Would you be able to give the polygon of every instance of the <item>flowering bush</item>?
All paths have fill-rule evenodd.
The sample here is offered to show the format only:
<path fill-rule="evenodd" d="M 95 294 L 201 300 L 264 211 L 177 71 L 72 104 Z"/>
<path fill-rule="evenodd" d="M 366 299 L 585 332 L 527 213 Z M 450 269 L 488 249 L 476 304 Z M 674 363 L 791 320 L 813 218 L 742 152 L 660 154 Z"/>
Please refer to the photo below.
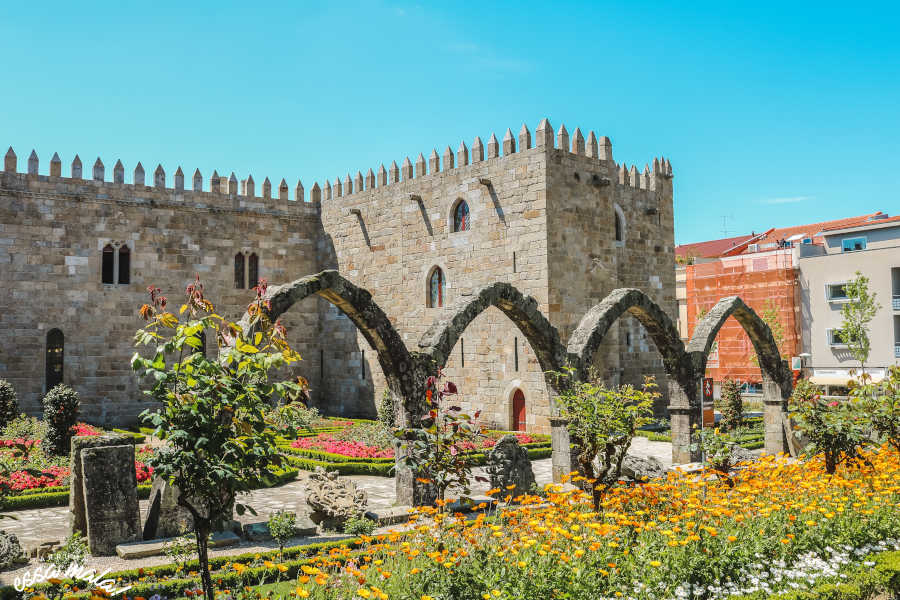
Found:
<path fill-rule="evenodd" d="M 76 423 L 73 428 L 73 433 L 75 437 L 96 436 L 101 435 L 102 430 L 94 426 L 84 423 Z"/>
<path fill-rule="evenodd" d="M 369 446 L 362 442 L 355 442 L 335 439 L 332 435 L 323 433 L 314 437 L 300 438 L 291 443 L 293 448 L 314 449 L 355 458 L 392 458 L 395 452 L 392 448 L 381 448 Z"/>

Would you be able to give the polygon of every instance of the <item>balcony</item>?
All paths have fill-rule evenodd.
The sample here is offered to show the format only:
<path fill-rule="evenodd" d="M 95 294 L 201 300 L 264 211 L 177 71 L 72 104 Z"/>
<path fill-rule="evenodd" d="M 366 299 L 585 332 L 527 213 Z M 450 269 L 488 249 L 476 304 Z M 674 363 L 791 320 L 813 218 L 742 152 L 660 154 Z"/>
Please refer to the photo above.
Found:
<path fill-rule="evenodd" d="M 892 306 L 893 310 L 898 311 L 900 311 L 900 295 L 899 295 L 894 294 L 892 300 Z"/>

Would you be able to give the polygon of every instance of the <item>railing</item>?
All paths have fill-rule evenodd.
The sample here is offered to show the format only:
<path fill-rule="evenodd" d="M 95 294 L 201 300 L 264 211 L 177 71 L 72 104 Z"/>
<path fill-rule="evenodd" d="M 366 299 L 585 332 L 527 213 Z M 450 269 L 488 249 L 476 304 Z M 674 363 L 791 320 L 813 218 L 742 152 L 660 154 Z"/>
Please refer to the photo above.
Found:
<path fill-rule="evenodd" d="M 895 343 L 895 358 L 900 358 L 900 343 Z"/>
<path fill-rule="evenodd" d="M 894 295 L 892 299 L 892 306 L 893 310 L 897 310 L 900 311 L 900 295 Z"/>

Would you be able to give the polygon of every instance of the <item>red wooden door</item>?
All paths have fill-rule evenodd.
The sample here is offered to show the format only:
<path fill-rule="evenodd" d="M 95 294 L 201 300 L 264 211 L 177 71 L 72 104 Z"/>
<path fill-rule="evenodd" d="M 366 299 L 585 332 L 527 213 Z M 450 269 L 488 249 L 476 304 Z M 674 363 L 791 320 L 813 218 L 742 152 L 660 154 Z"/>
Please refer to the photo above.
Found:
<path fill-rule="evenodd" d="M 525 397 L 523 392 L 519 388 L 515 392 L 513 399 L 513 429 L 516 431 L 526 431 L 526 418 Z"/>

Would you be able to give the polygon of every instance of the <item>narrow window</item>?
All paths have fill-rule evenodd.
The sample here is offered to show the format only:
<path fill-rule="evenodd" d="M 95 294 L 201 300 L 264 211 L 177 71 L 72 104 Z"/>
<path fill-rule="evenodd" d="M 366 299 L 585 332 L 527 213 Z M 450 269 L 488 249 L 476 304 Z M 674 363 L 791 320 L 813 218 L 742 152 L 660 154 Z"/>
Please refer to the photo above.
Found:
<path fill-rule="evenodd" d="M 429 277 L 428 288 L 428 307 L 433 308 L 443 307 L 443 299 L 446 283 L 442 271 L 439 267 L 435 267 Z"/>
<path fill-rule="evenodd" d="M 115 279 L 114 269 L 115 267 L 115 250 L 111 244 L 107 244 L 103 249 L 102 254 L 102 261 L 101 278 L 103 284 L 115 284 Z"/>
<path fill-rule="evenodd" d="M 360 375 L 363 380 L 365 379 L 365 352 L 363 349 L 361 352 L 361 370 Z"/>
<path fill-rule="evenodd" d="M 460 200 L 457 204 L 454 211 L 453 228 L 453 232 L 465 231 L 469 229 L 470 220 L 469 217 L 469 208 L 467 204 L 464 200 Z"/>
<path fill-rule="evenodd" d="M 516 273 L 517 271 L 517 267 L 516 252 L 513 252 L 512 263 L 513 261 L 513 273 Z"/>
<path fill-rule="evenodd" d="M 119 248 L 118 281 L 119 284 L 130 284 L 130 251 L 127 245 L 124 245 Z"/>
<path fill-rule="evenodd" d="M 518 339 L 516 336 L 514 339 L 514 370 L 517 371 L 519 370 L 519 364 L 518 343 Z"/>
<path fill-rule="evenodd" d="M 234 256 L 234 284 L 236 289 L 244 289 L 245 285 L 244 269 L 245 267 L 245 258 L 244 254 L 239 252 Z"/>
<path fill-rule="evenodd" d="M 63 382 L 64 348 L 64 337 L 62 331 L 55 328 L 48 331 L 46 338 L 45 382 L 46 391 L 50 390 L 57 385 Z"/>
<path fill-rule="evenodd" d="M 248 275 L 248 287 L 252 289 L 258 285 L 259 279 L 259 260 L 257 254 L 253 253 L 249 256 Z"/>
<path fill-rule="evenodd" d="M 465 367 L 464 345 L 464 339 L 460 337 L 460 353 L 461 367 Z"/>
<path fill-rule="evenodd" d="M 615 240 L 619 242 L 623 241 L 622 222 L 620 215 L 616 211 L 615 216 Z"/>

